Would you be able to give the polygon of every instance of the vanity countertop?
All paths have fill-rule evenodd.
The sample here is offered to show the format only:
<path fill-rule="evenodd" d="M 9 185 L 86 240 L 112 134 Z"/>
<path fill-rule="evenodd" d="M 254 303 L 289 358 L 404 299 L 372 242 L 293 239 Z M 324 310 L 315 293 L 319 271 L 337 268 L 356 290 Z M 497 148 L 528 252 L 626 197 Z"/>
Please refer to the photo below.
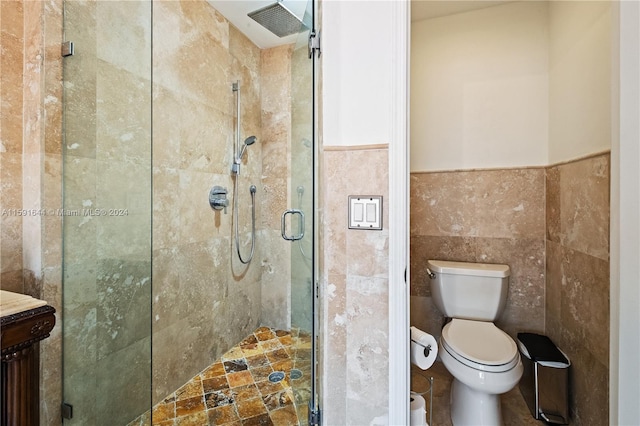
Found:
<path fill-rule="evenodd" d="M 28 295 L 20 294 L 3 290 L 0 290 L 0 317 L 4 317 L 33 309 L 47 305 L 47 301 L 39 300 Z"/>
<path fill-rule="evenodd" d="M 0 426 L 13 425 L 39 425 L 39 351 L 36 344 L 49 336 L 56 322 L 55 309 L 44 301 L 26 295 L 0 290 L 0 358 L 3 376 L 0 385 L 0 404 L 2 408 L 0 415 Z"/>

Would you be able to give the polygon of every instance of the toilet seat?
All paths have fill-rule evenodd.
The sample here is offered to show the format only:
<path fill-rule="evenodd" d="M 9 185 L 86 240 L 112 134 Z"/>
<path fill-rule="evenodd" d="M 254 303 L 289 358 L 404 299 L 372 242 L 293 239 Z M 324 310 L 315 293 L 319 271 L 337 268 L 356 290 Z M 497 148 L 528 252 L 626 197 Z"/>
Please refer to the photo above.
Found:
<path fill-rule="evenodd" d="M 510 370 L 517 365 L 520 359 L 516 344 L 510 336 L 490 322 L 454 319 L 443 328 L 441 342 L 443 347 L 454 358 L 463 364 L 474 369 L 489 372 L 502 372 Z"/>

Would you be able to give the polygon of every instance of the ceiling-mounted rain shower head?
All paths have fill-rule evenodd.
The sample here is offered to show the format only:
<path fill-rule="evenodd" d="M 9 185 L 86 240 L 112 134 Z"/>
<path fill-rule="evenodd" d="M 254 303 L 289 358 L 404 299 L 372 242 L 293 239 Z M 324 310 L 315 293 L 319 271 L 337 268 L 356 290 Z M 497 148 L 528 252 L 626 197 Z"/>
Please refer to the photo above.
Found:
<path fill-rule="evenodd" d="M 278 2 L 249 13 L 248 16 L 267 29 L 279 37 L 283 37 L 301 32 L 305 27 L 302 21 L 285 6 L 279 0 Z"/>

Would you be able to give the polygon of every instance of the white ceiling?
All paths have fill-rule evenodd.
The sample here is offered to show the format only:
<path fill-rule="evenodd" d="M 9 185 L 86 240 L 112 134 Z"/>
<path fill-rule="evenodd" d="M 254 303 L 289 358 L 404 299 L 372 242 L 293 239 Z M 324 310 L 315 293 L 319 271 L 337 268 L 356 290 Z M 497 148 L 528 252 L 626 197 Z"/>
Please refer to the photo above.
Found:
<path fill-rule="evenodd" d="M 256 44 L 259 48 L 268 48 L 280 45 L 294 43 L 298 40 L 298 36 L 294 35 L 281 38 L 275 35 L 247 16 L 250 12 L 275 3 L 278 0 L 207 0 L 210 4 L 230 21 L 236 27 Z M 489 7 L 507 2 L 510 0 L 411 0 L 411 20 L 416 21 L 454 14 Z M 302 20 L 309 0 L 281 0 L 282 4 Z"/>

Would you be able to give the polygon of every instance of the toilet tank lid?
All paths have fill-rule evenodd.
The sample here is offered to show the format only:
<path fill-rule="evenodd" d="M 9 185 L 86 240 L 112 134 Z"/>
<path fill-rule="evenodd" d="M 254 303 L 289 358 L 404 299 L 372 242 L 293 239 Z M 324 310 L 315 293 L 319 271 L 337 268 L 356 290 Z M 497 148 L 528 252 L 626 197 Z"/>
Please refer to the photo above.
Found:
<path fill-rule="evenodd" d="M 428 266 L 433 272 L 446 274 L 479 276 L 492 277 L 508 277 L 510 274 L 510 269 L 508 265 L 498 264 L 473 263 L 465 262 L 447 261 L 439 260 L 428 260 Z"/>

